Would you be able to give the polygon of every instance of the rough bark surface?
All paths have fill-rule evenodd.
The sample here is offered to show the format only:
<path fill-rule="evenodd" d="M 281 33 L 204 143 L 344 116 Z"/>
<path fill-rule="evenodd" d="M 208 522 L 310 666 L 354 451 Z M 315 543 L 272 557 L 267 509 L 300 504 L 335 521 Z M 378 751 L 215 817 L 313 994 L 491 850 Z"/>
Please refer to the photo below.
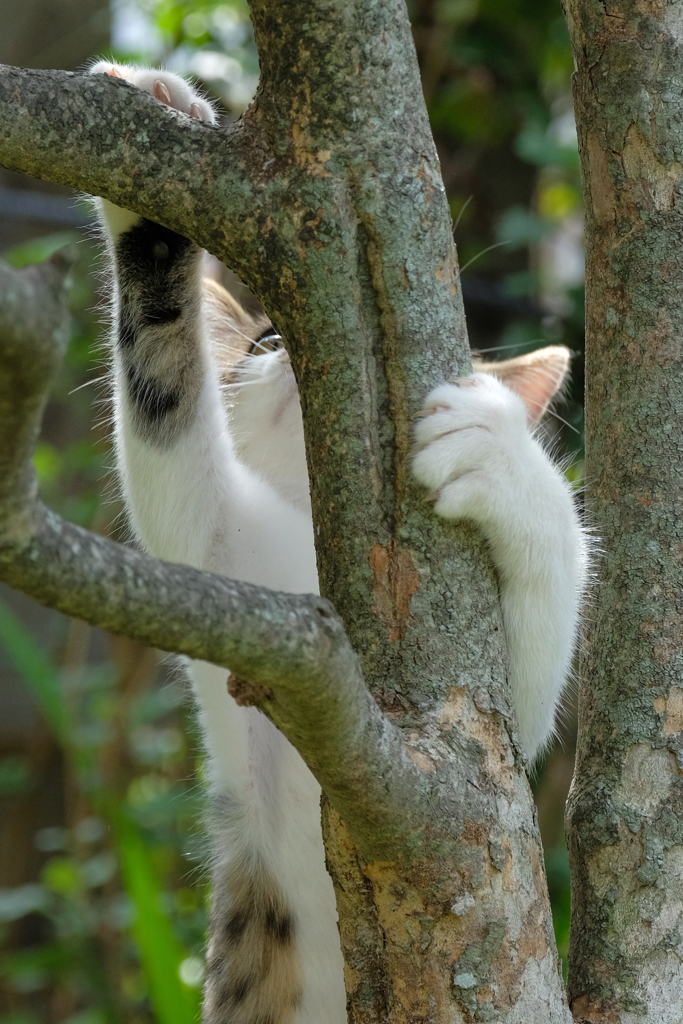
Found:
<path fill-rule="evenodd" d="M 588 1022 L 680 1024 L 683 1019 L 683 681 L 683 330 L 681 237 L 683 233 L 683 5 L 656 0 L 566 0 L 576 64 L 575 101 L 585 190 L 587 259 L 586 438 L 589 508 L 603 548 L 582 683 L 578 759 L 567 814 L 572 866 L 572 928 L 568 995 L 575 1016 Z"/>
<path fill-rule="evenodd" d="M 98 193 L 189 235 L 229 263 L 258 294 L 286 340 L 300 388 L 305 425 L 322 594 L 334 602 L 373 695 L 375 742 L 391 768 L 378 767 L 368 793 L 360 742 L 358 774 L 336 787 L 304 740 L 320 702 L 295 700 L 281 684 L 292 666 L 272 660 L 267 680 L 248 660 L 230 666 L 252 687 L 238 691 L 266 711 L 301 750 L 326 790 L 324 817 L 330 870 L 337 888 L 351 1022 L 359 1024 L 484 1022 L 566 1024 L 569 1017 L 559 975 L 539 840 L 527 779 L 514 746 L 495 582 L 482 543 L 471 531 L 437 521 L 409 474 L 411 418 L 431 386 L 467 366 L 469 359 L 449 213 L 422 96 L 404 0 L 254 0 L 252 9 L 263 74 L 256 101 L 236 128 L 221 132 L 169 111 L 120 81 L 5 71 L 0 75 L 0 161 Z M 119 594 L 100 595 L 102 613 L 115 618 L 125 633 L 136 628 Z M 396 772 L 406 781 L 406 822 L 387 825 Z M 157 571 L 139 564 L 135 582 L 152 608 L 160 598 Z M 281 704 L 276 715 L 267 695 L 277 686 Z M 334 734 L 334 714 L 317 725 Z M 362 819 L 353 813 L 353 800 L 365 801 Z M 325 701 L 326 679 L 311 682 Z M 354 697 L 357 720 L 365 699 Z M 409 808 L 421 808 L 419 824 Z"/>

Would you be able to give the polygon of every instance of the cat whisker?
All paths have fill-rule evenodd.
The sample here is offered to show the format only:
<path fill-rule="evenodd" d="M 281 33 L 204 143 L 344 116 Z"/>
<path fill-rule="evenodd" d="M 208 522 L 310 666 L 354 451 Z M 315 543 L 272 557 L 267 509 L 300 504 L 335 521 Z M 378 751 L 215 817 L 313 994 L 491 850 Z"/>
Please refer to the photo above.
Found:
<path fill-rule="evenodd" d="M 466 210 L 473 198 L 473 194 L 471 194 L 465 202 L 461 208 L 453 225 L 452 232 L 454 238 L 461 219 Z"/>
<path fill-rule="evenodd" d="M 578 436 L 581 436 L 581 430 L 577 428 L 562 417 L 556 412 L 552 408 L 548 408 L 545 413 L 557 420 Z M 531 403 L 537 405 L 540 407 L 540 403 Z"/>
<path fill-rule="evenodd" d="M 460 273 L 461 275 L 477 260 L 489 252 L 502 246 L 511 244 L 509 240 L 503 240 L 486 247 L 468 261 L 464 266 L 460 268 Z"/>
<path fill-rule="evenodd" d="M 108 380 L 110 376 L 108 372 L 102 376 L 85 382 L 68 392 L 69 397 L 70 396 L 86 387 L 96 385 Z"/>
<path fill-rule="evenodd" d="M 500 346 L 498 345 L 485 348 L 477 348 L 472 350 L 471 354 L 476 357 L 480 354 L 521 348 L 527 345 L 533 345 L 537 344 L 541 345 L 545 343 L 545 339 L 538 338 L 528 342 L 518 342 Z"/>

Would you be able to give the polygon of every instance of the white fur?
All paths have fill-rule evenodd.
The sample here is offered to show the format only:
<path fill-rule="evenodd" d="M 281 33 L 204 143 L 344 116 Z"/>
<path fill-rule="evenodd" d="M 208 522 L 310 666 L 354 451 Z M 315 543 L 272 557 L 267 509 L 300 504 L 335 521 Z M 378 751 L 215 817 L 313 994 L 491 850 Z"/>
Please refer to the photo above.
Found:
<path fill-rule="evenodd" d="M 226 415 L 211 354 L 204 351 L 204 380 L 199 416 L 170 448 L 150 445 L 133 431 L 123 387 L 117 382 L 115 412 L 118 464 L 132 523 L 141 542 L 154 555 L 291 593 L 318 590 L 300 409 L 292 372 L 284 351 L 255 357 L 241 372 Z M 521 400 L 495 378 L 481 372 L 454 384 L 443 384 L 430 394 L 415 434 L 419 447 L 413 466 L 416 478 L 438 494 L 434 511 L 448 519 L 473 519 L 487 537 L 498 573 L 510 664 L 510 679 L 524 750 L 532 759 L 552 733 L 556 707 L 569 670 L 576 634 L 584 555 L 583 538 L 568 485 L 527 429 L 527 413 Z M 238 707 L 227 693 L 225 671 L 199 662 L 191 670 L 215 791 L 237 800 L 243 812 L 229 839 L 235 846 L 256 844 L 296 911 L 307 993 L 295 1024 L 342 1024 L 346 1021 L 342 963 L 332 886 L 324 865 L 317 784 L 297 753 L 257 710 Z M 170 73 L 118 67 L 120 74 L 149 92 L 162 79 L 173 101 L 189 112 L 197 98 L 188 85 Z M 103 202 L 101 213 L 112 238 L 135 222 L 135 216 Z M 91 70 L 109 71 L 103 61 Z"/>
<path fill-rule="evenodd" d="M 310 515 L 310 497 L 302 418 L 296 383 L 285 349 L 281 349 L 250 359 L 245 366 L 238 369 L 239 384 L 233 392 L 230 411 L 230 424 L 239 458 L 253 471 L 262 475 L 277 491 L 297 508 L 304 510 Z"/>
<path fill-rule="evenodd" d="M 281 591 L 318 592 L 311 517 L 282 498 L 275 488 L 236 459 L 214 369 L 209 358 L 198 418 L 173 446 L 163 449 L 145 443 L 132 429 L 124 391 L 117 387 L 115 406 L 116 442 L 119 469 L 133 528 L 147 550 L 156 556 L 202 568 Z M 342 961 L 337 929 L 334 891 L 325 867 L 320 822 L 320 788 L 296 751 L 257 710 L 238 707 L 227 692 L 227 672 L 204 663 L 193 663 L 191 673 L 209 764 L 213 790 L 244 805 L 240 845 L 259 850 L 297 916 L 297 943 L 306 977 L 304 1000 L 295 1024 L 343 1024 L 346 1020 Z"/>
<path fill-rule="evenodd" d="M 510 667 L 510 683 L 519 724 L 521 743 L 531 761 L 552 736 L 557 705 L 569 673 L 577 635 L 578 615 L 585 570 L 584 537 L 568 483 L 527 428 L 527 410 L 522 400 L 492 375 L 477 373 L 454 384 L 443 384 L 430 393 L 416 430 L 417 451 L 412 469 L 418 480 L 437 493 L 435 511 L 444 518 L 473 520 L 487 538 L 500 581 L 500 594 Z"/>

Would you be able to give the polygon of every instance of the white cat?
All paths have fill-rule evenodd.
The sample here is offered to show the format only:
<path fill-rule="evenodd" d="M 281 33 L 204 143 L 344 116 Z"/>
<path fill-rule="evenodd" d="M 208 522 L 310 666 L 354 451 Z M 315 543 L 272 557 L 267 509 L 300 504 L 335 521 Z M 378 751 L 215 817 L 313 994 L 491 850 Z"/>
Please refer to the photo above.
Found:
<path fill-rule="evenodd" d="M 301 414 L 296 387 L 286 352 L 268 321 L 251 318 L 219 286 L 201 279 L 202 254 L 197 246 L 168 230 L 102 200 L 100 209 L 114 268 L 114 320 L 115 437 L 119 470 L 133 529 L 150 553 L 285 592 L 318 591 Z M 343 972 L 332 885 L 324 865 L 317 784 L 296 751 L 256 709 L 238 707 L 227 694 L 225 669 L 197 662 L 190 668 L 211 771 L 215 828 L 214 894 L 204 1018 L 212 1024 L 345 1024 Z M 415 476 L 436 495 L 435 513 L 448 518 L 474 520 L 487 538 L 498 574 L 510 665 L 510 682 L 524 750 L 531 761 L 552 735 L 555 712 L 570 669 L 585 571 L 585 541 L 569 487 L 531 432 L 566 375 L 568 352 L 552 347 L 440 385 L 428 395 L 416 431 Z M 188 84 L 170 73 L 99 63 L 91 70 L 123 78 L 188 114 L 213 123 L 213 110 Z"/>

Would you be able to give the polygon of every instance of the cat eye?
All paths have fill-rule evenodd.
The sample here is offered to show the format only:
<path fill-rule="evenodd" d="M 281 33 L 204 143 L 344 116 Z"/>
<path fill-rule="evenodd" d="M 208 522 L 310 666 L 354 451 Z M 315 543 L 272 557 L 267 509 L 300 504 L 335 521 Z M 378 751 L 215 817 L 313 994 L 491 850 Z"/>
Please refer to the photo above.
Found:
<path fill-rule="evenodd" d="M 249 355 L 258 355 L 276 351 L 282 347 L 282 341 L 281 336 L 271 328 L 270 328 L 252 343 L 249 349 Z"/>

